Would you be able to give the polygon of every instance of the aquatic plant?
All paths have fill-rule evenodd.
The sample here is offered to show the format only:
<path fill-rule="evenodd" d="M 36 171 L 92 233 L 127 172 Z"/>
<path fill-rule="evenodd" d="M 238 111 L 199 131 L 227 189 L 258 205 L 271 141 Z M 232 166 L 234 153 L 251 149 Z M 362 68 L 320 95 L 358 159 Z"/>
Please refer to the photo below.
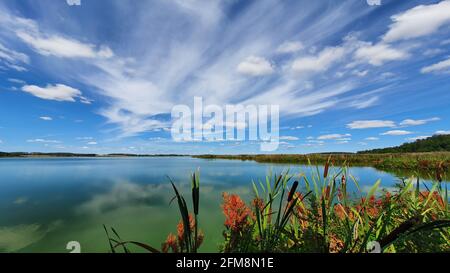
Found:
<path fill-rule="evenodd" d="M 225 218 L 223 235 L 224 239 L 219 251 L 230 253 L 307 252 L 334 253 L 361 253 L 374 251 L 371 247 L 378 246 L 380 252 L 435 252 L 448 251 L 450 247 L 450 217 L 447 183 L 441 183 L 439 169 L 435 173 L 436 180 L 430 188 L 418 178 L 402 179 L 394 191 L 380 190 L 380 179 L 365 193 L 360 190 L 359 183 L 350 173 L 348 167 L 335 167 L 332 158 L 328 157 L 322 172 L 309 161 L 312 175 L 308 176 L 303 172 L 293 175 L 287 171 L 280 174 L 269 174 L 264 181 L 252 182 L 254 195 L 248 205 L 238 194 L 223 193 L 222 210 Z M 105 229 L 112 252 L 130 252 L 129 246 L 134 245 L 151 252 L 196 253 L 204 240 L 204 234 L 198 227 L 198 218 L 200 202 L 199 177 L 198 172 L 191 176 L 193 215 L 189 210 L 185 200 L 171 180 L 180 213 L 181 219 L 178 225 L 176 234 L 169 233 L 160 251 L 144 243 L 122 240 L 114 228 Z M 353 183 L 358 191 L 354 193 L 347 192 L 348 183 Z"/>
<path fill-rule="evenodd" d="M 114 236 L 110 236 L 108 230 L 104 224 L 104 229 L 107 236 L 111 252 L 116 253 L 118 249 L 122 249 L 123 252 L 128 253 L 130 252 L 128 245 L 134 245 L 152 253 L 167 252 L 171 251 L 177 253 L 196 253 L 203 242 L 204 238 L 204 233 L 198 228 L 198 220 L 200 200 L 200 187 L 199 172 L 197 171 L 191 175 L 191 188 L 193 209 L 194 215 L 190 214 L 185 198 L 179 191 L 174 182 L 169 178 L 171 184 L 174 191 L 175 195 L 171 202 L 176 199 L 179 208 L 181 219 L 177 226 L 177 236 L 176 236 L 170 232 L 165 242 L 161 246 L 161 251 L 147 244 L 134 241 L 123 241 L 114 228 L 110 228 Z"/>
<path fill-rule="evenodd" d="M 449 249 L 450 224 L 448 206 L 447 188 L 437 181 L 431 189 L 418 180 L 410 179 L 399 184 L 396 192 L 379 191 L 380 181 L 377 181 L 365 196 L 357 198 L 347 193 L 347 184 L 349 179 L 359 189 L 358 181 L 345 168 L 334 168 L 328 159 L 321 176 L 319 169 L 310 164 L 310 168 L 315 168 L 314 174 L 309 178 L 303 173 L 299 175 L 303 182 L 303 192 L 296 192 L 297 181 L 293 184 L 286 201 L 284 193 L 291 176 L 285 174 L 278 176 L 274 183 L 259 184 L 265 196 L 263 205 L 252 206 L 255 217 L 253 230 L 246 233 L 227 233 L 226 248 L 227 252 L 242 252 L 242 250 L 254 252 L 289 252 L 358 253 L 371 251 L 367 248 L 377 242 L 382 252 L 434 252 L 445 251 Z M 254 184 L 255 198 L 261 197 Z M 275 211 L 273 206 L 275 198 L 279 204 Z M 232 244 L 228 242 L 239 242 L 240 245 Z M 421 184 L 426 189 L 421 191 Z M 330 175 L 331 169 L 336 170 Z M 248 234 L 252 234 L 250 239 Z"/>

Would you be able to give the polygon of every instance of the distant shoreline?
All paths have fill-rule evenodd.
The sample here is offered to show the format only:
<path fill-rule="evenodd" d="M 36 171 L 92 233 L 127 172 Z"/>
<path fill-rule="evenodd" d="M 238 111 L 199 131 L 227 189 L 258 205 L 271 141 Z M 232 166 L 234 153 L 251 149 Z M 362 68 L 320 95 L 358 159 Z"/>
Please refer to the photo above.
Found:
<path fill-rule="evenodd" d="M 121 154 L 117 153 L 111 154 L 89 154 L 67 153 L 50 153 L 30 152 L 32 153 L 16 152 L 9 153 L 5 152 L 0 152 L 0 158 L 65 158 L 71 158 L 69 157 L 78 158 L 102 158 L 125 157 L 188 157 L 192 155 L 170 154 Z"/>
<path fill-rule="evenodd" d="M 425 172 L 434 175 L 438 170 L 448 174 L 450 171 L 450 152 L 425 152 L 421 153 L 394 153 L 372 154 L 350 153 L 336 153 L 298 154 L 280 154 L 240 155 L 197 155 L 192 157 L 212 160 L 217 159 L 251 161 L 262 163 L 291 164 L 302 164 L 323 165 L 329 161 L 332 165 L 339 166 L 346 165 L 360 167 L 373 167 L 380 170 L 399 171 L 410 171 Z"/>

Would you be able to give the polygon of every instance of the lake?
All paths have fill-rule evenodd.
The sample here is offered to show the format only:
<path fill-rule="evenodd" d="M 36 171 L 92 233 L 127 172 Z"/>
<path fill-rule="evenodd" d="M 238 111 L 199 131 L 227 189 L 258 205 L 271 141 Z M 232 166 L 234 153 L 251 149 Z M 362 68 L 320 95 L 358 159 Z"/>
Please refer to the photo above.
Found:
<path fill-rule="evenodd" d="M 108 252 L 108 243 L 102 224 L 114 227 L 124 239 L 145 242 L 159 249 L 169 232 L 176 233 L 176 226 L 180 218 L 176 202 L 169 204 L 174 194 L 167 176 L 174 180 L 190 202 L 190 174 L 199 168 L 201 173 L 200 226 L 205 233 L 205 241 L 200 250 L 204 252 L 216 252 L 222 239 L 223 217 L 220 206 L 222 192 L 239 193 L 247 202 L 253 195 L 251 181 L 264 180 L 266 175 L 271 172 L 276 173 L 289 169 L 291 174 L 310 171 L 308 166 L 258 163 L 249 161 L 217 160 L 210 160 L 185 157 L 147 157 L 139 158 L 0 158 L 0 252 L 68 252 L 65 245 L 70 241 L 80 241 L 82 252 Z M 350 173 L 357 178 L 364 192 L 380 178 L 382 187 L 389 188 L 399 181 L 394 175 L 368 167 L 355 167 L 350 169 Z M 355 191 L 355 186 L 349 189 Z"/>

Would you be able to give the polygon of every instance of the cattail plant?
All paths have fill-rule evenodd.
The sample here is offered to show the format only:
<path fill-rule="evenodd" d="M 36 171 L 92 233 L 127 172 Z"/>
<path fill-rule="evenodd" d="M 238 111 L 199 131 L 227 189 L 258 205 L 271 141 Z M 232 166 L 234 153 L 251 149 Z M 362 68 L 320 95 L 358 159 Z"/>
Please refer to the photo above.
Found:
<path fill-rule="evenodd" d="M 200 200 L 200 188 L 199 171 L 191 175 L 191 187 L 194 216 L 190 215 L 185 199 L 169 176 L 170 182 L 174 191 L 175 196 L 172 200 L 176 199 L 180 213 L 181 219 L 177 227 L 177 236 L 170 233 L 165 241 L 162 245 L 162 251 L 159 250 L 147 244 L 135 241 L 122 241 L 122 240 L 114 228 L 110 228 L 115 237 L 110 236 L 109 231 L 104 224 L 104 229 L 107 236 L 111 252 L 116 253 L 118 248 L 121 247 L 124 253 L 129 253 L 130 251 L 127 245 L 133 245 L 146 250 L 151 253 L 168 252 L 170 248 L 173 252 L 190 253 L 197 253 L 198 249 L 204 240 L 204 234 L 198 227 L 198 220 Z"/>

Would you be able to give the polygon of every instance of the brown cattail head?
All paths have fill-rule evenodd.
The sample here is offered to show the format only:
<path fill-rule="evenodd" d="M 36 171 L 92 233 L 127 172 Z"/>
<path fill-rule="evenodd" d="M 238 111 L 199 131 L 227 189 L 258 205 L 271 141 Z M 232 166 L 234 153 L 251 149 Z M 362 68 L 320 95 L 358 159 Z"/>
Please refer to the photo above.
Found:
<path fill-rule="evenodd" d="M 330 197 L 330 186 L 327 186 L 325 190 L 325 198 L 327 201 Z"/>
<path fill-rule="evenodd" d="M 327 161 L 324 168 L 324 172 L 323 177 L 326 178 L 327 178 L 328 174 L 329 166 L 329 161 Z"/>
<path fill-rule="evenodd" d="M 300 182 L 296 181 L 293 184 L 288 196 L 288 202 L 292 201 L 294 194 L 298 186 L 298 183 Z"/>
<path fill-rule="evenodd" d="M 345 175 L 342 175 L 341 182 L 342 185 L 345 185 L 346 183 L 346 179 Z"/>
<path fill-rule="evenodd" d="M 442 171 L 443 173 L 442 168 L 443 170 L 442 165 L 442 163 L 441 163 L 437 166 L 436 171 L 436 180 L 440 182 L 442 182 L 443 178 L 442 177 Z"/>

